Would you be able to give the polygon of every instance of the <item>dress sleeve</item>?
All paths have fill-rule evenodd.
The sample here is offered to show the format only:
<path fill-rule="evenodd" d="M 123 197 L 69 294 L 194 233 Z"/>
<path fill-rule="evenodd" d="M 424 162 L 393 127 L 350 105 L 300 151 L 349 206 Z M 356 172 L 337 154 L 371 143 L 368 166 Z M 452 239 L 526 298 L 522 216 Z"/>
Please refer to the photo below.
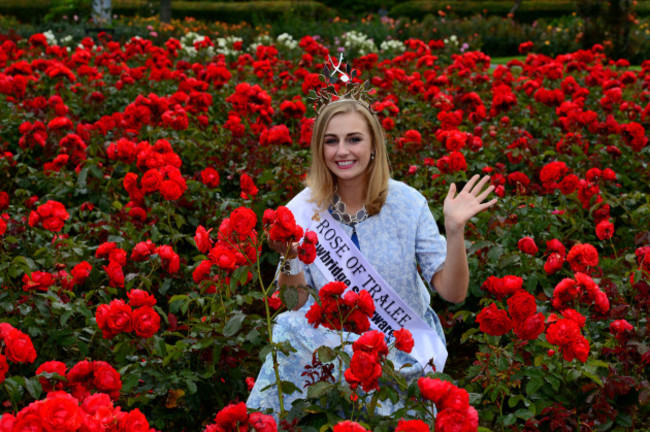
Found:
<path fill-rule="evenodd" d="M 419 218 L 417 226 L 416 239 L 416 257 L 421 270 L 422 276 L 430 286 L 433 275 L 440 270 L 441 270 L 446 258 L 446 238 L 440 234 L 436 223 L 425 199 L 419 211 Z"/>

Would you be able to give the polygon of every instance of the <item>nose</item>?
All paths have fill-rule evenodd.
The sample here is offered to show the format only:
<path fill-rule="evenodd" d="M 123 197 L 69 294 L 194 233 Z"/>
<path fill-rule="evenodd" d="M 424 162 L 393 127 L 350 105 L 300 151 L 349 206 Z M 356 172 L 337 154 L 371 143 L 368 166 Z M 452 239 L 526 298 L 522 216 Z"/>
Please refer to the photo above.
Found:
<path fill-rule="evenodd" d="M 336 152 L 337 156 L 343 156 L 348 154 L 349 153 L 349 149 L 348 145 L 344 142 L 340 142 L 337 147 L 337 148 Z"/>

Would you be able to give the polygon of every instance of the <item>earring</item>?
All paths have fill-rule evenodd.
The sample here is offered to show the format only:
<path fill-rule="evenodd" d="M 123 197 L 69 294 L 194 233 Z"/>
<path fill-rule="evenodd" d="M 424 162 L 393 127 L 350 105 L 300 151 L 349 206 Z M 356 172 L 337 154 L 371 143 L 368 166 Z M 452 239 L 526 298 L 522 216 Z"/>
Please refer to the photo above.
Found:
<path fill-rule="evenodd" d="M 374 160 L 375 156 L 375 152 L 373 151 L 371 154 L 370 159 L 373 160 Z"/>

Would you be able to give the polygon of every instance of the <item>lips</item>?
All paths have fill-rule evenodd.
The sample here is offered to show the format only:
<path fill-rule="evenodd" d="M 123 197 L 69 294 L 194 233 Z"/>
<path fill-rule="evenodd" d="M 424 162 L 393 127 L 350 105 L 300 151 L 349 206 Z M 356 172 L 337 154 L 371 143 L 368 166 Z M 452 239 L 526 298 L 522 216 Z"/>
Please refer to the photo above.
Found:
<path fill-rule="evenodd" d="M 345 169 L 350 167 L 354 165 L 356 161 L 352 160 L 347 160 L 345 161 L 336 161 L 335 163 L 338 168 Z"/>

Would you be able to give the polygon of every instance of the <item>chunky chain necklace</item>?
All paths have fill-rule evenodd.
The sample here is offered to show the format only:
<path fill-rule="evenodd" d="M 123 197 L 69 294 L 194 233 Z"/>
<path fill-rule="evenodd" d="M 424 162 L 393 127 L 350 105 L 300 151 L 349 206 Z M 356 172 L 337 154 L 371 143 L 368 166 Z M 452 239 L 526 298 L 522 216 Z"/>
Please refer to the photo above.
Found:
<path fill-rule="evenodd" d="M 352 227 L 368 218 L 369 215 L 364 206 L 355 214 L 351 215 L 346 212 L 346 205 L 335 192 L 332 202 L 329 207 L 332 217 L 337 221 Z"/>

